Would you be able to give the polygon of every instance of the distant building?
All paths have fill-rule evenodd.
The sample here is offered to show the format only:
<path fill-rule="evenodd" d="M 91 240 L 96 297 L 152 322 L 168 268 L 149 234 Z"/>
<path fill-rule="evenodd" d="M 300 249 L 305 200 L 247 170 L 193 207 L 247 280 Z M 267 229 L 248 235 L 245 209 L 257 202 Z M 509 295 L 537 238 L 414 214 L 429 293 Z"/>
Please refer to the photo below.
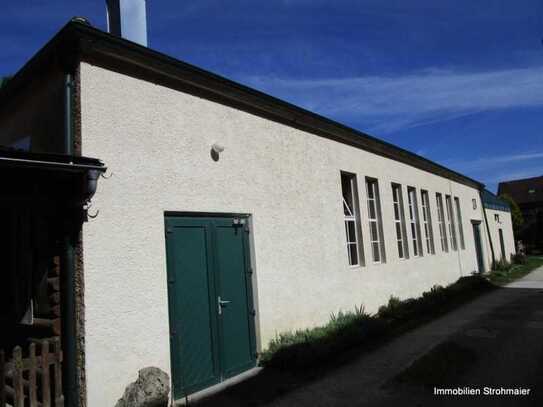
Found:
<path fill-rule="evenodd" d="M 539 251 L 543 251 L 543 176 L 536 177 L 504 182 L 500 183 L 498 187 L 498 194 L 501 195 L 505 194 L 511 196 L 513 200 L 517 203 L 524 217 L 524 223 L 516 239 L 522 240 L 529 252 Z"/>

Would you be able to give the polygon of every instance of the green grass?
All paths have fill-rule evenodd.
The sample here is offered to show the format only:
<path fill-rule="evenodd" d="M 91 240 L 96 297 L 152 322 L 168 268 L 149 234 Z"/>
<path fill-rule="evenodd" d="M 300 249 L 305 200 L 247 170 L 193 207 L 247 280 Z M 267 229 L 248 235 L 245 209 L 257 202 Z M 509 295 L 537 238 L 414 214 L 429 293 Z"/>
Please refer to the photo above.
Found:
<path fill-rule="evenodd" d="M 436 286 L 418 298 L 402 300 L 392 296 L 387 305 L 382 306 L 375 315 L 368 315 L 361 306 L 353 312 L 341 312 L 336 315 L 332 315 L 330 321 L 324 326 L 280 334 L 270 342 L 268 349 L 262 353 L 260 360 L 261 366 L 277 368 L 284 370 L 303 370 L 337 362 L 340 354 L 356 347 L 360 349 L 371 348 L 374 343 L 383 341 L 444 313 L 494 287 L 485 278 L 476 276 L 462 278 L 447 287 Z"/>
<path fill-rule="evenodd" d="M 488 277 L 491 282 L 497 285 L 505 285 L 525 276 L 537 268 L 543 265 L 543 257 L 537 256 L 528 256 L 524 258 L 519 258 L 517 263 L 512 264 L 505 262 L 499 262 L 493 266 L 494 270 L 489 273 Z"/>

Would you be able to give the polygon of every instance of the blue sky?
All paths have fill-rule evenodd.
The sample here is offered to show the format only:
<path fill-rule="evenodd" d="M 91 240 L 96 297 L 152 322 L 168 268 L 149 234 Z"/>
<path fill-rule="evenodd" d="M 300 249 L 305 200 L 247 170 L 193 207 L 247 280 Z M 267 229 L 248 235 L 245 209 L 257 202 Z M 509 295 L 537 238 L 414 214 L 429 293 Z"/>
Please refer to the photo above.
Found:
<path fill-rule="evenodd" d="M 493 191 L 500 180 L 543 175 L 543 3 L 539 0 L 439 0 L 352 0 L 267 0 L 214 0 L 148 0 L 149 40 L 152 48 L 307 108 L 415 152 L 484 182 Z M 93 25 L 105 29 L 105 0 L 30 0 L 20 1 L 4 0 L 0 17 L 0 76 L 16 72 L 71 16 L 80 15 L 88 17 Z"/>

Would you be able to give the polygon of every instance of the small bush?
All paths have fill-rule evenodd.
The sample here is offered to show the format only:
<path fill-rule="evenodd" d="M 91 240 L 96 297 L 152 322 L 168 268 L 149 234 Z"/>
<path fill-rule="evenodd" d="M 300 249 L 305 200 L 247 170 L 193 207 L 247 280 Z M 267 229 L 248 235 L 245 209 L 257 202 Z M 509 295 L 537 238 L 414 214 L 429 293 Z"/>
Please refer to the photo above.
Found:
<path fill-rule="evenodd" d="M 330 317 L 330 321 L 325 326 L 279 334 L 270 342 L 268 349 L 263 352 L 260 359 L 260 364 L 264 366 L 294 370 L 318 366 L 333 361 L 339 353 L 360 345 L 367 345 L 378 339 L 381 342 L 395 332 L 401 332 L 432 316 L 439 314 L 456 304 L 474 297 L 479 292 L 490 289 L 494 286 L 485 279 L 479 276 L 461 277 L 457 282 L 446 287 L 434 286 L 420 297 L 401 300 L 397 297 L 392 296 L 386 305 L 381 306 L 376 314 L 372 316 L 365 312 L 364 307 L 356 307 L 354 311 L 333 313 Z"/>
<path fill-rule="evenodd" d="M 502 271 L 506 272 L 510 270 L 511 269 L 511 265 L 507 260 L 502 258 L 498 261 L 494 261 L 492 268 L 493 271 Z"/>

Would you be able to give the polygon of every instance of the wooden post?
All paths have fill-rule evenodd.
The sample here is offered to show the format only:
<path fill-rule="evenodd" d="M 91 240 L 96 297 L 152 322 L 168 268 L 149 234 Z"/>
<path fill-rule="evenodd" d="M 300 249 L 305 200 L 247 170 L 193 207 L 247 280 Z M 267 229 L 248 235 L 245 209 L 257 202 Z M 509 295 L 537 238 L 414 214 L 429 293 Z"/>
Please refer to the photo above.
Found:
<path fill-rule="evenodd" d="M 37 385 L 36 376 L 37 366 L 36 351 L 36 347 L 35 343 L 31 343 L 29 349 L 29 358 L 28 393 L 30 407 L 38 407 L 37 394 Z"/>
<path fill-rule="evenodd" d="M 49 362 L 49 344 L 47 340 L 43 340 L 41 343 L 41 355 L 42 377 L 41 375 L 42 383 L 42 407 L 51 407 L 50 387 Z"/>
<path fill-rule="evenodd" d="M 0 350 L 0 407 L 5 407 L 6 405 L 5 381 L 5 357 L 4 350 Z"/>
<path fill-rule="evenodd" d="M 24 403 L 25 399 L 24 395 L 23 378 L 23 368 L 22 351 L 20 347 L 16 346 L 13 351 L 13 377 L 14 399 L 14 407 L 24 407 Z"/>
<path fill-rule="evenodd" d="M 61 362 L 62 356 L 60 338 L 55 338 L 53 343 L 54 347 L 54 368 L 55 400 L 55 407 L 64 407 L 64 400 L 62 388 L 62 366 Z"/>

